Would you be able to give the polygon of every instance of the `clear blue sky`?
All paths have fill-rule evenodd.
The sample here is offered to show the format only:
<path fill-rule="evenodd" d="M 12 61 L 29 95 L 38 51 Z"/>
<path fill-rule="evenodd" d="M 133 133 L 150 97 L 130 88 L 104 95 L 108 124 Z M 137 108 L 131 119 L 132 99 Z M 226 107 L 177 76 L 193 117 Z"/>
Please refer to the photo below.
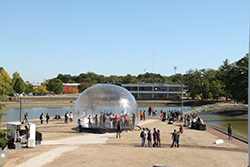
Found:
<path fill-rule="evenodd" d="M 244 0 L 236 1 L 222 0 L 108 0 L 75 0 L 71 1 L 55 0 L 28 1 L 24 0 L 0 0 L 0 64 L 11 76 L 16 70 L 25 81 L 41 81 L 55 77 L 59 74 L 79 75 L 81 73 L 93 72 L 97 74 L 107 76 L 114 75 L 123 76 L 129 74 L 136 75 L 144 73 L 144 69 L 148 72 L 158 73 L 165 76 L 174 75 L 174 66 L 178 66 L 176 72 L 184 74 L 190 69 L 197 69 L 208 68 L 217 69 L 227 58 L 231 63 L 240 59 L 248 53 L 249 37 L 250 0 Z"/>

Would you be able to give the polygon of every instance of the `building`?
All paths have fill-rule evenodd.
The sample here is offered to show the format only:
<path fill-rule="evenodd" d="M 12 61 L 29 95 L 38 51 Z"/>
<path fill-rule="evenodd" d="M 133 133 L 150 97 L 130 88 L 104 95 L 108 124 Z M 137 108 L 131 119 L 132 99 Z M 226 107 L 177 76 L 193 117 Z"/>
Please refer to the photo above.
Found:
<path fill-rule="evenodd" d="M 181 98 L 183 92 L 183 96 L 186 96 L 186 86 L 182 84 L 165 84 L 167 83 L 162 84 L 154 83 L 155 84 L 143 83 L 139 83 L 135 84 L 122 84 L 120 85 L 130 91 L 131 93 L 135 98 L 136 99 L 172 99 Z"/>
<path fill-rule="evenodd" d="M 78 93 L 78 91 L 77 86 L 81 84 L 77 83 L 63 83 L 64 89 L 63 93 L 65 94 L 72 93 Z"/>

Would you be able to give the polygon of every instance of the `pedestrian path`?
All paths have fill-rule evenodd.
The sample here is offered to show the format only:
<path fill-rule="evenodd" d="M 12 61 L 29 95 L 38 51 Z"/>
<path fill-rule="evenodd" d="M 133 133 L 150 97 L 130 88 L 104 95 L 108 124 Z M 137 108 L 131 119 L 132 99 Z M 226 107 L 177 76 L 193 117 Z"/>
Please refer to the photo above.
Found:
<path fill-rule="evenodd" d="M 39 155 L 34 157 L 23 163 L 15 167 L 40 167 L 46 164 L 51 162 L 56 158 L 62 156 L 60 155 L 66 152 L 71 151 L 77 148 L 78 147 L 59 147 Z"/>
<path fill-rule="evenodd" d="M 71 137 L 63 139 L 54 140 L 42 141 L 42 146 L 51 145 L 64 145 L 61 147 L 59 147 L 34 157 L 23 163 L 17 166 L 18 167 L 32 167 L 37 166 L 35 167 L 40 167 L 48 163 L 52 162 L 55 158 L 60 157 L 63 153 L 71 151 L 75 149 L 80 145 L 93 144 L 105 144 L 107 140 L 111 137 L 115 136 L 115 133 L 107 133 L 103 134 L 86 134 L 81 136 Z M 149 123 L 157 121 L 157 119 L 152 119 L 141 122 L 139 125 L 141 125 L 139 126 Z"/>

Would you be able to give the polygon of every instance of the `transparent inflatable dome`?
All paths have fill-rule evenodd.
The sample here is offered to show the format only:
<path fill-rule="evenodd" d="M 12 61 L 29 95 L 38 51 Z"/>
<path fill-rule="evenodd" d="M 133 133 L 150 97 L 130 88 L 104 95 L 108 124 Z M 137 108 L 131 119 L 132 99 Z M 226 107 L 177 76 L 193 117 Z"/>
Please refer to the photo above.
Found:
<path fill-rule="evenodd" d="M 74 118 L 74 124 L 77 126 L 81 125 L 83 129 L 84 128 L 94 128 L 115 129 L 119 121 L 123 129 L 130 129 L 135 127 L 139 122 L 139 112 L 136 100 L 134 98 L 130 92 L 124 88 L 116 85 L 110 84 L 98 84 L 85 90 L 78 98 L 76 102 L 73 110 Z"/>

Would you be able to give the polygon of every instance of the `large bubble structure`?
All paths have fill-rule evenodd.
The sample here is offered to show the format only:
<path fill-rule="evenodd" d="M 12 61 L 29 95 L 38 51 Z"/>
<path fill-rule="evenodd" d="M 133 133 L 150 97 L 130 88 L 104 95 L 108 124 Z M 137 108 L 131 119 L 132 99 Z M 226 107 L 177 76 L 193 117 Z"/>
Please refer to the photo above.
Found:
<path fill-rule="evenodd" d="M 133 96 L 129 91 L 122 87 L 116 85 L 110 84 L 98 84 L 91 87 L 85 90 L 78 98 L 76 102 L 73 110 L 74 120 L 74 124 L 77 126 L 81 125 L 83 129 L 84 128 L 91 128 L 93 129 L 100 128 L 113 130 L 111 129 L 115 129 L 119 121 L 123 129 L 131 129 L 139 123 L 139 112 L 138 108 L 137 103 Z"/>

